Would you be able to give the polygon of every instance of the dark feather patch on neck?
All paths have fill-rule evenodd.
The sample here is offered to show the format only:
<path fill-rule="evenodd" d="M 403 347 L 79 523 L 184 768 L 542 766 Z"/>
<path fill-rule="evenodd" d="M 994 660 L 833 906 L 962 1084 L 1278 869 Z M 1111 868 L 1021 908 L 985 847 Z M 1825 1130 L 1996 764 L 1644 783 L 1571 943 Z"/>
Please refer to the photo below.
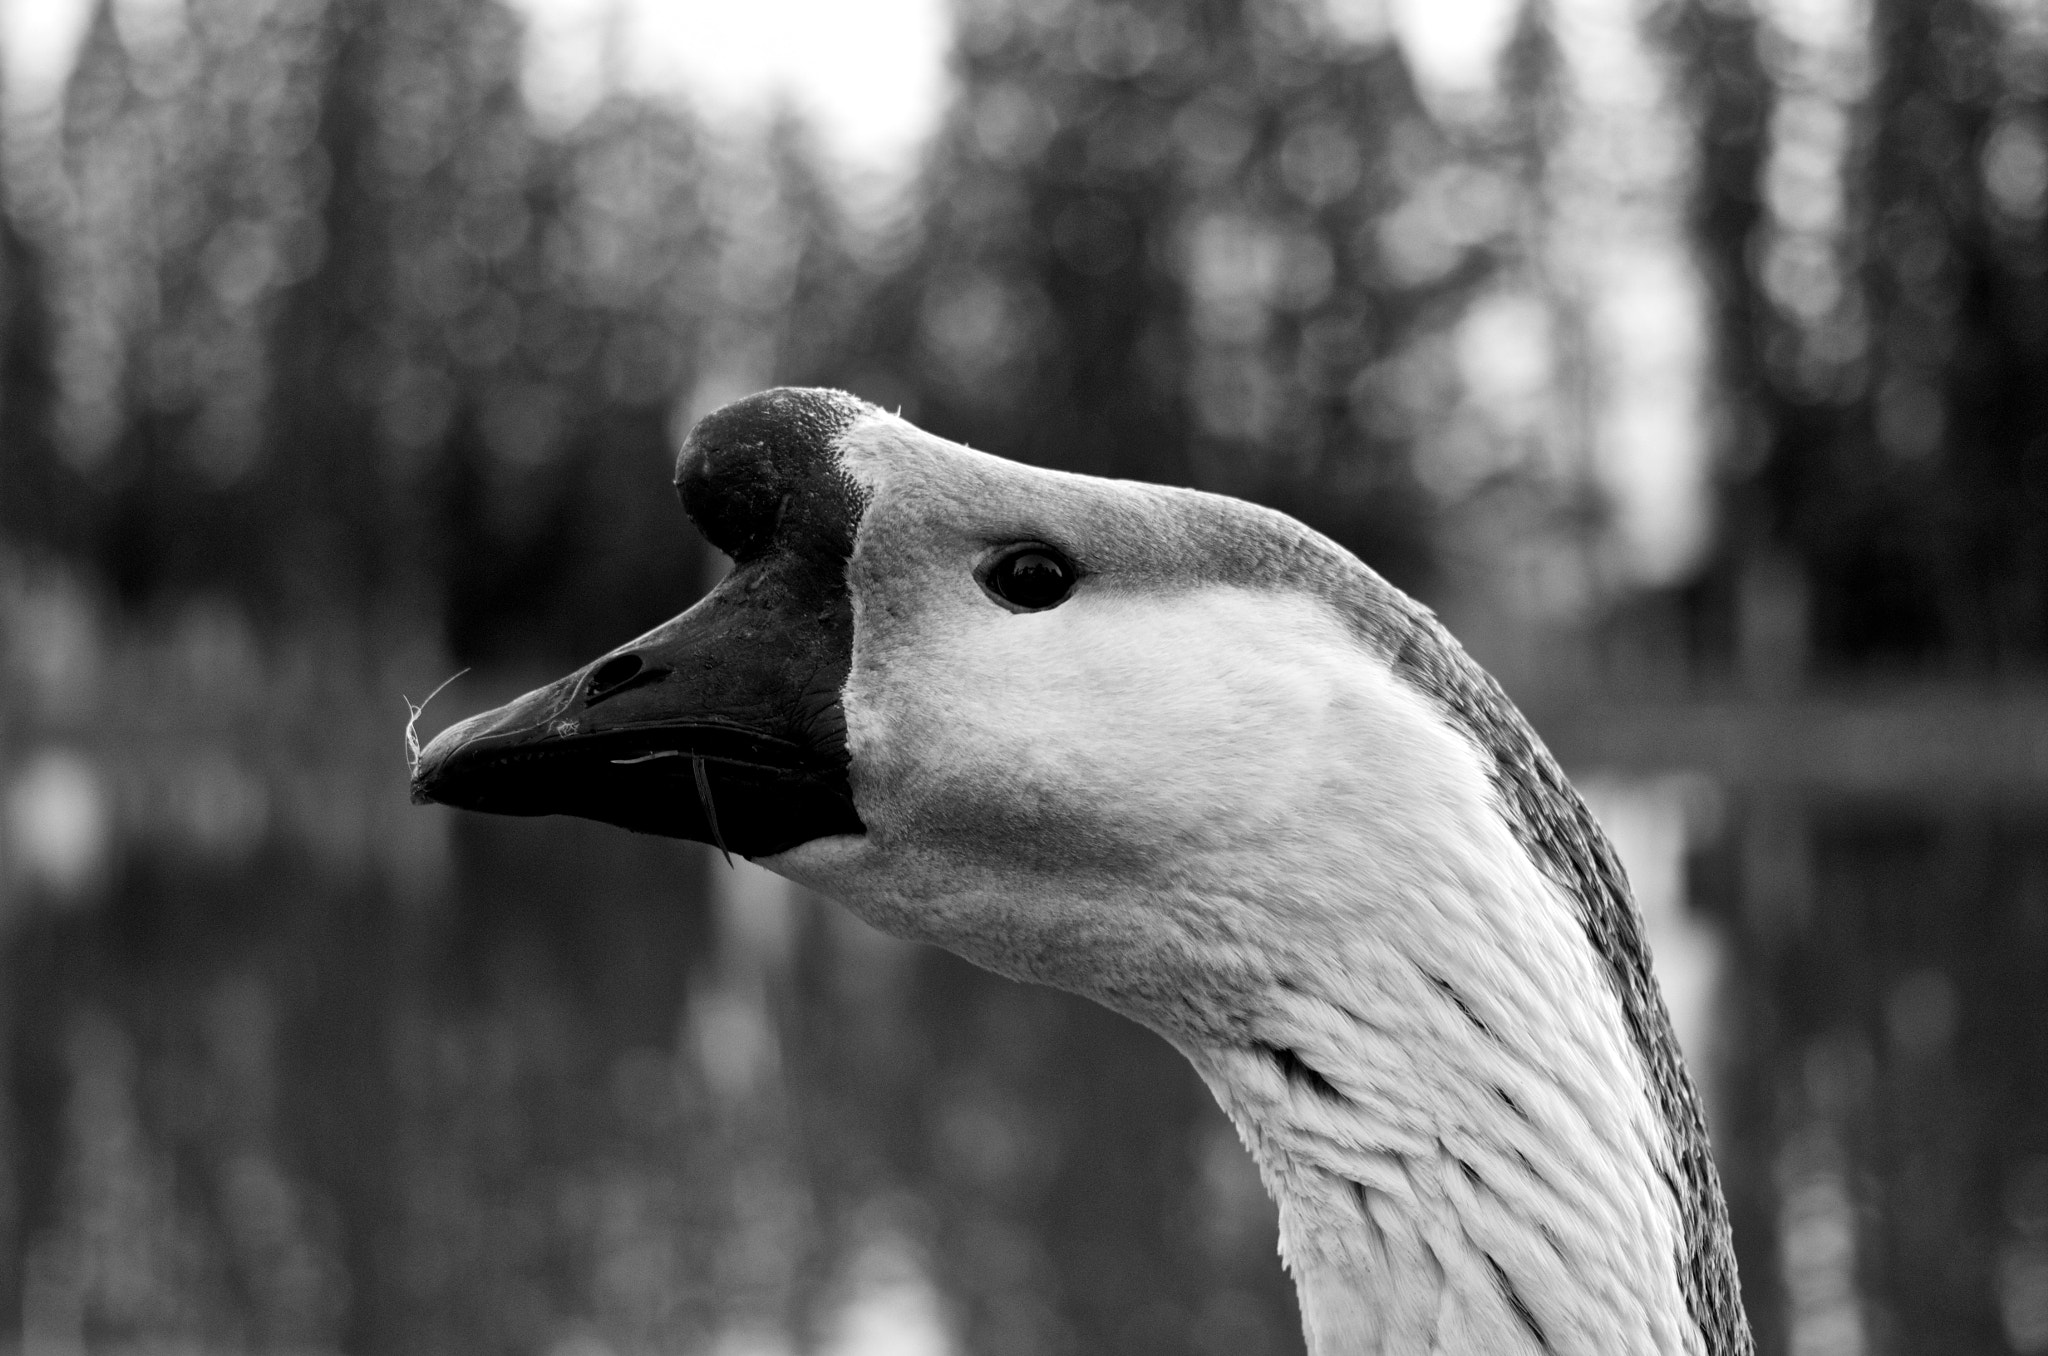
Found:
<path fill-rule="evenodd" d="M 1628 1034 L 1668 1132 L 1677 1177 L 1670 1184 L 1681 1222 L 1678 1282 L 1709 1356 L 1753 1356 L 1754 1344 L 1740 1298 L 1726 1208 L 1697 1097 L 1652 973 L 1640 921 L 1623 869 L 1604 835 L 1543 744 L 1495 680 L 1470 658 L 1431 611 L 1389 584 L 1343 549 L 1285 518 L 1237 509 L 1233 573 L 1248 582 L 1285 579 L 1324 598 L 1344 616 L 1361 640 L 1386 658 L 1400 678 L 1437 705 L 1487 759 L 1503 819 L 1537 866 L 1565 891 L 1617 994 Z"/>
<path fill-rule="evenodd" d="M 1637 911 L 1623 870 L 1606 837 L 1540 740 L 1494 679 L 1470 658 L 1430 612 L 1373 576 L 1374 594 L 1366 615 L 1352 613 L 1406 681 L 1439 704 L 1490 760 L 1505 820 L 1533 859 L 1574 900 L 1587 936 L 1615 985 L 1631 1042 L 1643 1061 L 1652 1093 L 1667 1124 L 1679 1179 L 1672 1183 L 1681 1221 L 1680 1285 L 1710 1356 L 1751 1356 L 1754 1344 L 1741 1304 L 1726 1209 L 1694 1085 L 1688 1076 L 1660 992 L 1655 985 Z"/>
<path fill-rule="evenodd" d="M 1210 496 L 1182 494 L 1160 521 L 1177 527 L 1184 548 L 1171 577 L 1183 584 L 1215 582 L 1251 588 L 1291 587 L 1318 595 L 1345 619 L 1353 632 L 1465 734 L 1488 762 L 1502 818 L 1534 862 L 1574 903 L 1583 930 L 1615 989 L 1629 1038 L 1664 1122 L 1676 1170 L 1670 1184 L 1680 1220 L 1678 1282 L 1709 1356 L 1752 1356 L 1755 1347 L 1741 1304 L 1724 1201 L 1697 1098 L 1651 972 L 1638 914 L 1622 869 L 1604 834 L 1536 735 L 1492 677 L 1475 663 L 1429 610 L 1395 588 L 1337 544 L 1276 512 Z"/>

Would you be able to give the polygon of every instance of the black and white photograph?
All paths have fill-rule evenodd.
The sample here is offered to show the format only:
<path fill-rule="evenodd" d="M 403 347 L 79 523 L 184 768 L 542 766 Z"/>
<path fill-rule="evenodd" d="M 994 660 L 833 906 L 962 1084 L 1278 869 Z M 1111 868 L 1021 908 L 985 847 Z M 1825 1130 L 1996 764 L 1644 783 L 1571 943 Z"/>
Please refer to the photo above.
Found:
<path fill-rule="evenodd" d="M 0 1356 L 2048 1356 L 2048 4 L 2041 0 L 0 0 Z"/>

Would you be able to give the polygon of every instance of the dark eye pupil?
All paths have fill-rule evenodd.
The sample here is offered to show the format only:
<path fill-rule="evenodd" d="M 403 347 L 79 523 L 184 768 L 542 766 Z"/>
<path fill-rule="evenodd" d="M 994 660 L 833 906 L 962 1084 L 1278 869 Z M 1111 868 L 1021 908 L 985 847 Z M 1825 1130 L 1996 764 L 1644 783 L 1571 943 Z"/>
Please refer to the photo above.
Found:
<path fill-rule="evenodd" d="M 1075 570 L 1069 562 L 1049 550 L 1038 548 L 1020 551 L 999 561 L 989 577 L 990 586 L 1002 598 L 1020 608 L 1036 610 L 1050 607 L 1063 600 L 1075 582 Z"/>

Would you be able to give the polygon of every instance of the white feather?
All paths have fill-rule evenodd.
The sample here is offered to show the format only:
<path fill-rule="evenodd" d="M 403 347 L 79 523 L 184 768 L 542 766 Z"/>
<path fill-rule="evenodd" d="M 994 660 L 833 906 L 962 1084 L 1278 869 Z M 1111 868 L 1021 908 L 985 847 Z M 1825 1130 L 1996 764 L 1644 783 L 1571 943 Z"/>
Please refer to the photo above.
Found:
<path fill-rule="evenodd" d="M 968 453 L 884 418 L 848 437 L 847 466 L 872 494 L 849 571 L 856 619 L 852 668 L 842 693 L 855 797 L 868 834 L 814 841 L 765 864 L 841 899 L 885 931 L 941 944 L 1001 972 L 1081 991 L 1155 1028 L 1187 1054 L 1240 1130 L 1281 1210 L 1283 1255 L 1297 1280 L 1312 1353 L 1698 1352 L 1703 1344 L 1679 1288 L 1680 1221 L 1668 1186 L 1670 1148 L 1613 989 L 1570 904 L 1507 828 L 1480 749 L 1389 666 L 1326 599 L 1306 590 L 1202 581 L 1199 535 L 1162 514 L 1151 533 L 1130 530 L 1166 493 L 1055 475 Z M 1059 543 L 1091 570 L 1062 606 L 1021 616 L 991 603 L 974 576 L 988 550 L 1022 537 Z M 1311 1074 L 1291 1078 L 1273 1052 L 1290 1051 Z"/>

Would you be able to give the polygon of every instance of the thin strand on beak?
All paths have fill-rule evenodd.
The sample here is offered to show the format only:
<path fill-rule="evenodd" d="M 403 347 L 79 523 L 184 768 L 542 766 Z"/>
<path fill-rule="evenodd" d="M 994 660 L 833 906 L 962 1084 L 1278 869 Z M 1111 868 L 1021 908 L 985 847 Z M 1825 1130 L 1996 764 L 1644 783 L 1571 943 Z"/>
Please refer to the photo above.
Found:
<path fill-rule="evenodd" d="M 732 867 L 731 856 L 722 839 L 703 758 L 698 755 L 691 755 L 694 777 L 701 804 L 714 842 L 724 857 L 728 867 Z"/>
<path fill-rule="evenodd" d="M 416 771 L 423 750 L 416 734 L 417 722 L 427 705 L 447 687 L 470 670 L 466 668 L 444 681 L 431 692 L 428 697 L 416 706 L 401 693 L 401 699 L 408 708 L 409 716 L 404 735 L 407 763 L 409 773 Z"/>

